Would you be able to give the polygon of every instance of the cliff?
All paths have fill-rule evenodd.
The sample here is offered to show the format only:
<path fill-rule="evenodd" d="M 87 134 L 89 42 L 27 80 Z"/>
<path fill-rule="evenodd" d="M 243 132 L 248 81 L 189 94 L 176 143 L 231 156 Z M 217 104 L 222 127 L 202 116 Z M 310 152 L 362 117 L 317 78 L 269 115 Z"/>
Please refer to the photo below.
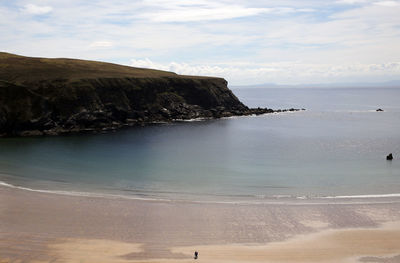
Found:
<path fill-rule="evenodd" d="M 169 72 L 129 67 L 108 63 L 70 59 L 52 59 L 24 57 L 0 52 L 0 136 L 51 135 L 79 132 L 85 132 L 115 129 L 125 126 L 143 125 L 148 123 L 161 122 L 168 122 L 179 119 L 206 118 L 217 118 L 227 116 L 257 114 L 273 111 L 269 109 L 250 109 L 241 103 L 233 93 L 227 87 L 227 82 L 220 78 L 206 77 L 184 76 Z"/>

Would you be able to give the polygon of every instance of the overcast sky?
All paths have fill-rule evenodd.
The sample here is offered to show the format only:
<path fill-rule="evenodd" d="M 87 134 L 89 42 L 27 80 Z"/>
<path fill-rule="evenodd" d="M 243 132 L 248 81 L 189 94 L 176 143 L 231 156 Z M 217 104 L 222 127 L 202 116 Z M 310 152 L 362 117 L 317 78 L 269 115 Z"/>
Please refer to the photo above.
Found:
<path fill-rule="evenodd" d="M 247 1 L 209 0 L 144 0 L 140 1 L 104 0 L 0 0 L 0 50 L 29 56 L 82 58 L 112 62 L 140 67 L 158 68 L 183 74 L 221 76 L 227 79 L 231 85 L 269 83 L 290 84 L 345 82 L 376 82 L 400 79 L 400 1 L 362 0 L 288 0 L 276 1 L 260 0 Z"/>

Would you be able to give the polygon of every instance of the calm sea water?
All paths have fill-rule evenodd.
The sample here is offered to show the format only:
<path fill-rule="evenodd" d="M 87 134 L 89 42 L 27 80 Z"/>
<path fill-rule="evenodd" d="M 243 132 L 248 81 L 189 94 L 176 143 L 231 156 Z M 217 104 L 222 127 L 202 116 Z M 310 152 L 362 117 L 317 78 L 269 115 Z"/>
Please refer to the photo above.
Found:
<path fill-rule="evenodd" d="M 238 89 L 233 91 L 243 102 L 251 107 L 290 108 L 307 108 L 305 112 L 271 114 L 254 117 L 240 117 L 217 120 L 185 122 L 128 129 L 109 134 L 52 137 L 0 139 L 0 181 L 5 185 L 40 190 L 75 194 L 79 193 L 121 195 L 134 198 L 213 201 L 228 200 L 266 200 L 281 198 L 371 195 L 400 194 L 400 89 Z M 389 163 L 385 158 L 391 151 L 396 159 Z M 376 108 L 383 108 L 385 112 L 376 112 Z"/>

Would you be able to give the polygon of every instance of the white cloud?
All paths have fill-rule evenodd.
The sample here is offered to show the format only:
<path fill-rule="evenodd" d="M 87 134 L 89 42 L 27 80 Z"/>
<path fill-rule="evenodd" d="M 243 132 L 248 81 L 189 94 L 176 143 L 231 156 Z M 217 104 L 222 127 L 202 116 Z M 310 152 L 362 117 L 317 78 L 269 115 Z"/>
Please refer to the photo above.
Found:
<path fill-rule="evenodd" d="M 298 12 L 302 12 L 307 13 L 316 12 L 316 10 L 312 8 L 301 8 L 297 9 Z"/>
<path fill-rule="evenodd" d="M 96 42 L 92 42 L 89 46 L 93 48 L 101 48 L 112 47 L 113 45 L 113 43 L 109 41 L 94 41 Z"/>
<path fill-rule="evenodd" d="M 399 6 L 399 2 L 393 1 L 381 1 L 373 3 L 376 5 L 388 7 L 392 7 Z"/>
<path fill-rule="evenodd" d="M 52 7 L 48 6 L 40 6 L 32 4 L 28 4 L 24 6 L 23 10 L 28 13 L 34 15 L 42 15 L 50 13 L 53 9 Z"/>
<path fill-rule="evenodd" d="M 231 3 L 210 1 L 206 0 L 200 1 L 184 1 L 159 0 L 155 1 L 144 1 L 144 3 L 157 11 L 148 11 L 139 16 L 140 17 L 156 22 L 189 22 L 200 21 L 221 20 L 254 16 L 265 14 L 287 14 L 296 12 L 305 13 L 315 11 L 311 8 L 274 7 L 249 7 Z"/>
<path fill-rule="evenodd" d="M 368 2 L 368 0 L 337 0 L 336 3 L 343 4 L 348 4 L 352 5 L 356 4 L 360 4 Z"/>
<path fill-rule="evenodd" d="M 398 1 L 388 0 L 375 1 L 373 0 L 337 0 L 336 3 L 341 4 L 355 5 L 358 4 L 369 4 L 381 6 L 392 7 L 400 5 Z"/>
<path fill-rule="evenodd" d="M 167 8 L 163 10 L 159 10 L 154 12 L 149 12 L 145 13 L 140 17 L 156 22 L 186 22 L 193 21 L 216 20 L 222 20 L 227 19 L 244 17 L 258 15 L 264 13 L 268 13 L 272 12 L 272 9 L 266 8 L 246 8 L 248 7 L 229 5 L 230 6 L 221 5 L 217 6 L 213 5 L 191 6 L 183 5 L 172 8 Z"/>

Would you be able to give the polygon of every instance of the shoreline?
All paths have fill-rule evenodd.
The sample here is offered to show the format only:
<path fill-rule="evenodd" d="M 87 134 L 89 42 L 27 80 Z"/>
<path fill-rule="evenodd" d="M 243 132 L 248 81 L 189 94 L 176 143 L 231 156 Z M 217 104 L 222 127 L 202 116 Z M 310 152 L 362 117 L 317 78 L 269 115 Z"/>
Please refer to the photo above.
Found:
<path fill-rule="evenodd" d="M 91 192 L 60 190 L 37 189 L 11 184 L 0 180 L 0 188 L 4 187 L 7 188 L 31 192 L 67 196 L 97 198 L 135 200 L 139 201 L 160 202 L 182 203 L 203 204 L 216 204 L 249 205 L 331 205 L 338 204 L 342 205 L 349 204 L 375 204 L 396 203 L 400 203 L 400 193 L 376 194 L 352 195 L 322 196 L 292 196 L 286 195 L 268 196 L 261 198 L 257 198 L 257 194 L 247 200 L 241 199 L 212 200 L 178 199 L 158 197 L 141 197 L 133 194 L 129 195 Z"/>
<path fill-rule="evenodd" d="M 26 262 L 99 262 L 100 259 L 106 262 L 192 262 L 192 248 L 201 249 L 199 260 L 205 262 L 267 262 L 272 256 L 271 251 L 275 251 L 275 262 L 285 262 L 278 258 L 300 249 L 307 249 L 292 241 L 298 238 L 314 240 L 313 244 L 331 244 L 336 237 L 343 235 L 351 237 L 357 244 L 372 235 L 376 238 L 368 244 L 376 253 L 365 255 L 362 248 L 366 246 L 363 242 L 355 251 L 360 254 L 357 258 L 366 257 L 397 256 L 400 252 L 386 237 L 399 238 L 400 229 L 400 217 L 400 203 L 364 203 L 360 204 L 348 203 L 287 205 L 279 204 L 224 204 L 152 201 L 60 195 L 27 191 L 0 186 L 0 262 L 14 262 L 20 260 Z M 392 222 L 391 230 L 395 235 L 388 235 L 383 228 Z M 340 254 L 347 255 L 345 247 L 339 247 Z M 314 262 L 308 259 L 300 260 L 292 262 Z M 331 262 L 362 262 L 352 261 L 335 260 Z M 255 257 L 244 260 L 250 254 Z M 380 259 L 371 262 L 386 262 Z M 333 236 L 322 234 L 333 232 Z M 102 259 L 95 256 L 102 255 Z"/>
<path fill-rule="evenodd" d="M 257 117 L 265 115 L 294 113 L 296 112 L 307 111 L 303 108 L 274 109 L 256 107 L 258 108 L 248 108 L 244 111 L 235 113 L 229 112 L 223 112 L 216 116 L 204 116 L 200 115 L 195 117 L 164 119 L 158 119 L 146 121 L 131 120 L 125 123 L 112 123 L 100 128 L 83 128 L 63 129 L 59 128 L 51 130 L 28 130 L 20 131 L 15 134 L 0 133 L 0 138 L 10 138 L 33 137 L 56 136 L 81 135 L 92 134 L 99 134 L 119 131 L 124 129 L 133 128 L 138 128 L 146 126 L 157 125 L 173 124 L 189 122 L 196 122 L 209 121 L 233 118 L 246 117 Z"/>

